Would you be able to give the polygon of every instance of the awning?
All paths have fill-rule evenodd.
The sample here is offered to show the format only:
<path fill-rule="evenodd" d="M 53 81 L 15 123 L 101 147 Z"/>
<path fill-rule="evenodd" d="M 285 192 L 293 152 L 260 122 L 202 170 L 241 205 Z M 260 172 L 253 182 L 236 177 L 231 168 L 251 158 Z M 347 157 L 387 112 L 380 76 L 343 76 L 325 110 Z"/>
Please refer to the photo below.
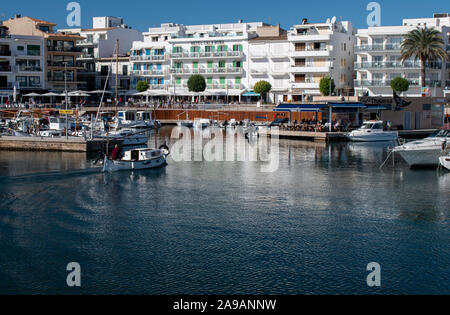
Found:
<path fill-rule="evenodd" d="M 241 96 L 250 97 L 259 97 L 262 96 L 258 93 L 253 92 L 255 91 L 249 91 L 245 93 Z"/>
<path fill-rule="evenodd" d="M 366 109 L 369 110 L 392 110 L 392 106 L 391 104 L 387 104 L 385 105 L 366 105 Z"/>
<path fill-rule="evenodd" d="M 275 108 L 274 111 L 278 111 L 280 112 L 284 111 L 297 112 L 319 112 L 319 111 L 328 106 L 325 104 L 281 104 Z"/>
<path fill-rule="evenodd" d="M 364 104 L 362 103 L 352 103 L 348 102 L 346 103 L 328 103 L 328 105 L 333 107 L 334 108 L 349 108 L 353 109 L 360 108 L 364 108 L 368 107 Z"/>

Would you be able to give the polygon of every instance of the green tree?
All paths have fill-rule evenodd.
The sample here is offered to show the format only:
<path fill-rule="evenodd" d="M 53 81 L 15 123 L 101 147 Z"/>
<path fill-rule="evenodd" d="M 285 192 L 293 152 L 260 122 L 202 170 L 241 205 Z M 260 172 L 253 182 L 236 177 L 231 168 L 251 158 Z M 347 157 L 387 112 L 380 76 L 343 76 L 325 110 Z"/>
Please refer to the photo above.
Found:
<path fill-rule="evenodd" d="M 138 81 L 137 83 L 136 90 L 139 92 L 143 92 L 148 90 L 149 86 L 149 85 L 147 81 Z"/>
<path fill-rule="evenodd" d="M 393 91 L 396 92 L 400 92 L 400 93 L 408 91 L 409 87 L 410 84 L 408 80 L 402 77 L 397 77 L 393 79 L 390 84 Z"/>
<path fill-rule="evenodd" d="M 324 77 L 320 80 L 320 84 L 319 86 L 320 92 L 322 95 L 323 96 L 330 96 L 335 89 L 335 85 L 334 80 L 333 80 L 329 77 Z M 331 94 L 330 91 L 330 78 L 331 80 Z"/>
<path fill-rule="evenodd" d="M 421 83 L 422 87 L 426 87 L 426 63 L 431 61 L 446 60 L 448 57 L 444 48 L 444 42 L 442 37 L 442 33 L 435 29 L 426 27 L 422 28 L 419 27 L 405 34 L 401 47 L 401 55 L 400 59 L 404 64 L 408 59 L 414 58 L 414 61 L 421 60 Z"/>
<path fill-rule="evenodd" d="M 197 93 L 205 91 L 206 87 L 206 81 L 204 77 L 200 75 L 192 75 L 189 79 L 187 83 L 189 91 L 191 92 L 195 92 Z"/>
<path fill-rule="evenodd" d="M 254 92 L 260 94 L 262 99 L 265 99 L 266 94 L 270 92 L 272 88 L 271 84 L 269 82 L 262 80 L 263 81 L 258 81 L 254 86 Z"/>

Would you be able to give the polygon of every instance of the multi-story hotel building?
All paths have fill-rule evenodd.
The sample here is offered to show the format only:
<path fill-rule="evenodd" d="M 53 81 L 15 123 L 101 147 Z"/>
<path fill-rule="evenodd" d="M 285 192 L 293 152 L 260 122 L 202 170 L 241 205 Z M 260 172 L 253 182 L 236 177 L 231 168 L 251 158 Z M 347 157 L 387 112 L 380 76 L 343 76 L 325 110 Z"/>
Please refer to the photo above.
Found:
<path fill-rule="evenodd" d="M 13 89 L 16 88 L 16 94 L 26 94 L 32 92 L 38 92 L 44 89 L 45 82 L 44 67 L 44 41 L 42 37 L 18 35 L 10 35 L 7 27 L 0 25 L 0 103 L 5 103 L 7 99 L 13 97 Z"/>
<path fill-rule="evenodd" d="M 253 23 L 240 22 L 232 24 L 219 24 L 186 26 L 178 24 L 164 24 L 156 28 L 150 28 L 148 32 L 144 34 L 144 42 L 134 43 L 131 57 L 133 78 L 131 83 L 134 87 L 139 80 L 147 80 L 155 94 L 164 95 L 168 93 L 172 95 L 191 95 L 187 87 L 187 80 L 194 74 L 200 74 L 204 76 L 207 82 L 207 89 L 205 94 L 210 96 L 240 100 L 242 95 L 247 90 L 246 82 L 249 66 L 248 54 L 249 50 L 249 39 L 256 37 L 257 28 L 265 25 L 261 22 Z"/>
<path fill-rule="evenodd" d="M 320 95 L 319 84 L 321 79 L 326 76 L 331 76 L 335 83 L 336 87 L 336 91 L 338 95 L 345 95 L 352 90 L 354 51 L 354 30 L 351 22 L 343 21 L 337 21 L 334 17 L 333 20 L 325 23 L 320 23 L 310 24 L 305 18 L 301 25 L 295 25 L 288 33 L 289 50 L 288 52 L 291 64 L 290 71 L 290 90 L 293 101 L 298 101 L 309 100 L 314 95 Z"/>
<path fill-rule="evenodd" d="M 254 85 L 259 81 L 263 80 L 268 82 L 272 85 L 272 89 L 268 96 L 268 101 L 274 103 L 285 102 L 290 99 L 289 93 L 290 71 L 290 59 L 288 54 L 289 48 L 289 43 L 287 39 L 287 32 L 278 26 L 262 26 L 257 28 L 257 37 L 253 38 L 249 40 L 249 69 L 245 81 L 249 89 L 253 89 Z"/>
<path fill-rule="evenodd" d="M 40 37 L 44 39 L 45 51 L 44 49 L 46 63 L 44 64 L 46 83 L 45 88 L 54 91 L 62 91 L 66 88 L 69 90 L 77 90 L 81 82 L 77 82 L 77 71 L 83 69 L 76 61 L 77 57 L 81 54 L 81 50 L 76 46 L 76 42 L 84 38 L 77 35 L 53 32 L 56 24 L 29 17 L 22 17 L 18 15 L 11 19 L 3 21 L 3 25 L 7 27 L 11 35 L 24 35 Z"/>
<path fill-rule="evenodd" d="M 137 30 L 132 29 L 123 23 L 123 18 L 105 16 L 107 17 L 93 17 L 92 29 L 69 29 L 59 30 L 60 32 L 77 34 L 85 38 L 77 42 L 77 47 L 81 48 L 82 54 L 77 58 L 77 62 L 84 68 L 78 72 L 79 80 L 85 82 L 85 88 L 90 90 L 103 88 L 102 80 L 106 79 L 100 74 L 99 68 L 104 67 L 105 59 L 115 56 L 116 52 L 116 45 L 118 42 L 119 54 L 123 63 L 123 57 L 128 56 L 134 42 L 143 40 L 142 33 Z M 101 65 L 97 65 L 98 61 Z"/>
<path fill-rule="evenodd" d="M 357 77 L 354 83 L 356 95 L 385 96 L 392 96 L 392 90 L 390 86 L 390 81 L 397 77 L 403 77 L 410 81 L 410 87 L 408 91 L 403 93 L 404 96 L 419 96 L 422 94 L 421 83 L 421 62 L 412 59 L 403 63 L 400 61 L 401 49 L 401 44 L 406 33 L 419 27 L 432 27 L 437 29 L 443 33 L 443 37 L 447 50 L 450 51 L 448 34 L 450 30 L 450 16 L 447 14 L 437 14 L 433 18 L 411 19 L 404 19 L 401 26 L 393 26 L 371 27 L 367 29 L 360 29 L 357 33 L 357 42 L 355 49 L 357 59 L 355 65 Z M 449 73 L 449 63 L 444 63 L 440 60 L 427 62 L 426 69 L 426 84 L 429 89 L 429 96 L 443 96 L 443 91 L 448 83 Z"/>

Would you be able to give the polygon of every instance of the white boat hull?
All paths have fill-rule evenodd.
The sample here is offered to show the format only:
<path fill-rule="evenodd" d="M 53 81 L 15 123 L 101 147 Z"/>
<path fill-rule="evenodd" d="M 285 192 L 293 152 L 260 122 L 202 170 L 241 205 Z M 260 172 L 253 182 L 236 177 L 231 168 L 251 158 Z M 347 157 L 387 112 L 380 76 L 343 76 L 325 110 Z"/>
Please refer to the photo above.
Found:
<path fill-rule="evenodd" d="M 440 157 L 443 151 L 439 148 L 428 148 L 430 149 L 413 150 L 409 150 L 395 151 L 395 153 L 400 155 L 406 162 L 410 166 L 434 166 L 438 165 Z"/>
<path fill-rule="evenodd" d="M 347 137 L 348 137 L 350 141 L 357 142 L 377 142 L 390 141 L 394 141 L 398 139 L 398 132 L 370 132 L 370 130 L 368 131 L 354 131 L 348 134 Z"/>
<path fill-rule="evenodd" d="M 450 170 L 450 156 L 444 156 L 439 158 L 440 165 L 444 167 L 445 169 Z"/>
<path fill-rule="evenodd" d="M 139 161 L 124 161 L 120 160 L 116 161 L 111 160 L 106 157 L 105 158 L 103 171 L 106 172 L 130 171 L 137 170 L 143 170 L 156 168 L 164 166 L 167 162 L 165 157 L 162 156 L 151 160 Z"/>

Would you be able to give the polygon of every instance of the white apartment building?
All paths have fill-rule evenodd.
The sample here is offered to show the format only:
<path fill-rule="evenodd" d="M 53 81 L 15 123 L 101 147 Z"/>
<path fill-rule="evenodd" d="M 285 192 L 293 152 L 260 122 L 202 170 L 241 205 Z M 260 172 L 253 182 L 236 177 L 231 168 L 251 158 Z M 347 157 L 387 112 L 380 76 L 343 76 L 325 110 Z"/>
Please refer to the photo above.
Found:
<path fill-rule="evenodd" d="M 249 69 L 249 39 L 256 37 L 257 28 L 266 25 L 262 22 L 252 23 L 241 23 L 223 24 L 197 25 L 188 26 L 169 23 L 156 28 L 150 28 L 148 33 L 144 33 L 144 42 L 134 44 L 131 56 L 133 75 L 132 83 L 134 87 L 139 80 L 147 80 L 155 94 L 163 95 L 188 96 L 193 95 L 187 89 L 187 80 L 194 74 L 200 74 L 204 76 L 207 82 L 207 89 L 205 94 L 213 97 L 232 100 L 239 100 L 248 88 L 248 82 L 247 77 Z"/>
<path fill-rule="evenodd" d="M 272 85 L 272 90 L 267 97 L 267 101 L 275 103 L 283 102 L 287 102 L 289 98 L 290 66 L 290 59 L 288 54 L 289 48 L 289 43 L 287 39 L 287 32 L 278 26 L 263 26 L 257 28 L 257 37 L 249 40 L 249 70 L 245 79 L 246 84 L 251 90 L 257 82 L 262 80 L 267 81 Z"/>
<path fill-rule="evenodd" d="M 91 90 L 101 88 L 102 79 L 98 74 L 98 67 L 95 62 L 100 59 L 115 57 L 116 51 L 116 46 L 118 41 L 119 52 L 119 56 L 128 56 L 132 47 L 134 42 L 143 40 L 142 33 L 137 30 L 132 29 L 123 24 L 122 18 L 109 17 L 93 17 L 93 28 L 89 29 L 72 29 L 60 30 L 61 32 L 78 34 L 85 39 L 77 42 L 77 47 L 82 48 L 82 54 L 77 58 L 77 62 L 85 69 L 79 71 L 79 81 L 86 82 L 86 88 Z"/>
<path fill-rule="evenodd" d="M 0 103 L 4 103 L 13 96 L 14 87 L 16 87 L 16 93 L 26 94 L 30 92 L 38 92 L 45 89 L 45 78 L 44 71 L 45 53 L 44 38 L 35 36 L 15 35 L 9 35 L 7 27 L 0 26 Z"/>
<path fill-rule="evenodd" d="M 402 94 L 404 96 L 421 96 L 422 92 L 421 87 L 421 61 L 416 62 L 412 59 L 404 63 L 400 62 L 401 48 L 401 44 L 406 33 L 419 27 L 432 27 L 437 29 L 442 32 L 447 51 L 450 52 L 449 40 L 450 24 L 450 16 L 447 14 L 438 14 L 431 18 L 409 19 L 404 19 L 401 26 L 393 26 L 373 27 L 358 30 L 357 35 L 357 43 L 355 47 L 356 59 L 355 68 L 357 77 L 354 83 L 356 95 L 383 96 L 392 96 L 392 90 L 390 86 L 390 81 L 397 77 L 403 77 L 410 81 L 410 89 Z M 442 96 L 449 79 L 449 63 L 437 60 L 429 62 L 426 66 L 426 82 L 430 96 Z"/>
<path fill-rule="evenodd" d="M 320 80 L 326 76 L 331 76 L 335 83 L 336 87 L 336 91 L 338 95 L 345 95 L 351 91 L 353 86 L 354 40 L 355 42 L 354 30 L 351 22 L 343 21 L 338 21 L 334 18 L 326 23 L 318 23 L 310 24 L 305 18 L 301 25 L 295 25 L 288 33 L 290 68 L 290 85 L 289 87 L 292 101 L 298 101 L 311 100 L 313 95 L 320 95 L 319 86 Z"/>

